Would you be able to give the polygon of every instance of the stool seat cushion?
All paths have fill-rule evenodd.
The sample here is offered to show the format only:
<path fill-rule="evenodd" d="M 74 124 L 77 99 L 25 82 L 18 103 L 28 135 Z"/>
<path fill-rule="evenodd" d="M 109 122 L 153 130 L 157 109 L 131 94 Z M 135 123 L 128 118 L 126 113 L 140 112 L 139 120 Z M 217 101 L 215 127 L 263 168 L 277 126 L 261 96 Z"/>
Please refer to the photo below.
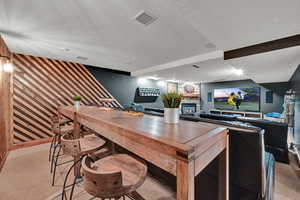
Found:
<path fill-rule="evenodd" d="M 97 173 L 106 174 L 110 174 L 114 173 L 121 172 L 122 176 L 122 182 L 124 187 L 134 187 L 134 189 L 138 188 L 144 181 L 146 177 L 147 173 L 147 166 L 143 163 L 134 158 L 133 157 L 126 154 L 113 154 L 115 155 L 108 156 L 93 163 L 91 167 L 92 169 L 97 171 Z"/>

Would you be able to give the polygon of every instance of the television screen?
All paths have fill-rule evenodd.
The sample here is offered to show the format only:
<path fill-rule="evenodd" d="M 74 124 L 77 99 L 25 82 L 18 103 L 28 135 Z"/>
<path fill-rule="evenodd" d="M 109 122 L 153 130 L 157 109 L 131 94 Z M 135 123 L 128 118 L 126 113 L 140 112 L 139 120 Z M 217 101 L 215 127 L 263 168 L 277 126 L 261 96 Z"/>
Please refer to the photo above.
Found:
<path fill-rule="evenodd" d="M 217 109 L 230 110 L 251 111 L 260 111 L 260 88 L 227 88 L 225 89 L 215 89 L 214 92 L 214 107 Z"/>

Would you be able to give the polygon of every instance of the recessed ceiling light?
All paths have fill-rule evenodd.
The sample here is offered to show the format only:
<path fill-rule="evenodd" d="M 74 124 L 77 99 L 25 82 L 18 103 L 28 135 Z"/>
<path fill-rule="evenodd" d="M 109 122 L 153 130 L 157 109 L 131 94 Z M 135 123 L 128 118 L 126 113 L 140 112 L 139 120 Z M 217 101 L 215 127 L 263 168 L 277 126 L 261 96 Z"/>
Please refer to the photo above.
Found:
<path fill-rule="evenodd" d="M 160 81 L 157 82 L 157 85 L 161 87 L 165 86 L 165 81 L 160 80 Z"/>
<path fill-rule="evenodd" d="M 139 85 L 140 84 L 144 84 L 150 81 L 146 80 L 148 79 L 144 77 L 139 77 L 138 80 Z"/>
<path fill-rule="evenodd" d="M 170 82 L 177 83 L 180 81 L 178 80 L 173 79 L 171 80 L 166 80 L 166 82 Z"/>
<path fill-rule="evenodd" d="M 197 84 L 197 83 L 189 81 L 185 81 L 184 84 L 186 85 L 190 85 Z"/>
<path fill-rule="evenodd" d="M 149 79 L 156 80 L 162 79 L 156 76 L 149 76 L 145 78 Z"/>
<path fill-rule="evenodd" d="M 88 58 L 86 57 L 78 56 L 75 58 L 82 60 L 88 60 Z"/>
<path fill-rule="evenodd" d="M 244 73 L 245 72 L 241 69 L 239 69 L 233 68 L 233 73 L 239 76 L 242 76 Z"/>

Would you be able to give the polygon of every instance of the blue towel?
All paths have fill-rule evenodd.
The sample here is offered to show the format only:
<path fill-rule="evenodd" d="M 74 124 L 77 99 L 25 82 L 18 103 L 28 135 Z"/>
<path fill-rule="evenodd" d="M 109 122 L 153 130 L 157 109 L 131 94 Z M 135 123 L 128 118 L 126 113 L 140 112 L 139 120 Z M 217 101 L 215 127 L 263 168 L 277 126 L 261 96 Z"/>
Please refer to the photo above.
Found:
<path fill-rule="evenodd" d="M 268 117 L 278 118 L 282 118 L 282 114 L 280 113 L 275 112 L 271 112 L 271 113 L 264 114 Z"/>

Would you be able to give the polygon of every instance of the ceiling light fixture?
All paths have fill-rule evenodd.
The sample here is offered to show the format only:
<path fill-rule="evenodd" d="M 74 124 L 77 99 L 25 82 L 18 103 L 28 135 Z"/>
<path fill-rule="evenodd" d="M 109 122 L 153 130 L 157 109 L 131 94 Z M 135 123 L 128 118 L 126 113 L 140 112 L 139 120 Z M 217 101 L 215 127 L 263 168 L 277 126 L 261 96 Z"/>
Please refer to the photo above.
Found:
<path fill-rule="evenodd" d="M 163 87 L 165 86 L 165 81 L 158 81 L 157 84 L 158 86 Z"/>
<path fill-rule="evenodd" d="M 4 64 L 3 69 L 5 72 L 13 72 L 14 71 L 14 67 L 13 67 L 12 63 L 8 62 Z"/>
<path fill-rule="evenodd" d="M 145 78 L 155 80 L 159 80 L 162 79 L 156 76 L 149 76 Z"/>
<path fill-rule="evenodd" d="M 186 85 L 190 85 L 197 84 L 195 82 L 187 81 L 183 83 Z"/>
<path fill-rule="evenodd" d="M 244 73 L 245 72 L 241 69 L 239 69 L 233 68 L 233 73 L 239 76 L 242 76 Z"/>
<path fill-rule="evenodd" d="M 3 65 L 3 71 L 8 72 L 13 72 L 14 68 L 12 62 L 10 61 L 10 57 L 6 56 L 0 56 L 0 58 L 5 58 L 6 60 L 4 64 Z"/>
<path fill-rule="evenodd" d="M 166 80 L 166 82 L 170 82 L 177 83 L 180 81 L 178 80 L 173 79 L 171 80 Z"/>
<path fill-rule="evenodd" d="M 142 84 L 146 84 L 148 82 L 147 78 L 143 77 L 139 77 L 138 79 L 138 83 L 144 85 Z"/>

